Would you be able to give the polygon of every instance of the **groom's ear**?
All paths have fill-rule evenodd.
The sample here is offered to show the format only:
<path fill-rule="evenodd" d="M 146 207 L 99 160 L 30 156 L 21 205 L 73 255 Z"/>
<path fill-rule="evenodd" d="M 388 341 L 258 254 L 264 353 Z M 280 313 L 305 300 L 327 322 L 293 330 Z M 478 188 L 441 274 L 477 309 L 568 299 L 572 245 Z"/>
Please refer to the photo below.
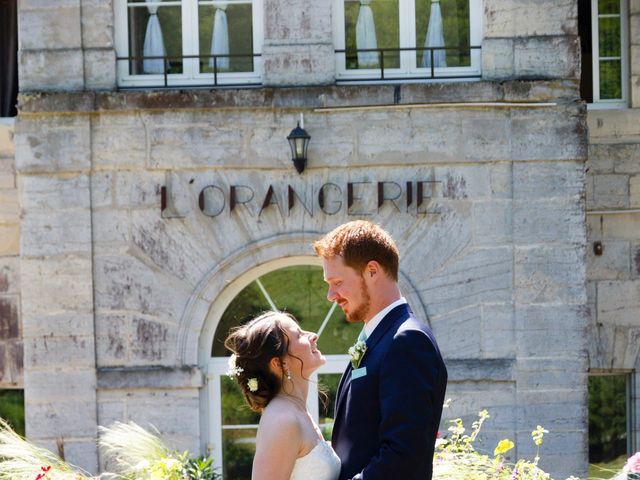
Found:
<path fill-rule="evenodd" d="M 370 260 L 365 267 L 365 270 L 364 275 L 370 279 L 371 280 L 376 279 L 378 275 L 379 276 L 382 271 L 380 264 L 376 261 L 374 260 Z"/>

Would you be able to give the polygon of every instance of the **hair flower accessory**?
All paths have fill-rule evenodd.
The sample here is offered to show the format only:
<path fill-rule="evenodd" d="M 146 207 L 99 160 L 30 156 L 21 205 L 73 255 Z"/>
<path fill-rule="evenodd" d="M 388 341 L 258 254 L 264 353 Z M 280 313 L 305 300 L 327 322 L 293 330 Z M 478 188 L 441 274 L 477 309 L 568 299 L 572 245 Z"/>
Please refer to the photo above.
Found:
<path fill-rule="evenodd" d="M 256 392 L 258 389 L 258 381 L 256 378 L 252 377 L 247 381 L 247 385 L 248 389 L 252 392 Z"/>
<path fill-rule="evenodd" d="M 366 343 L 362 341 L 358 341 L 348 349 L 349 356 L 350 354 L 352 367 L 355 369 L 359 368 L 359 366 L 366 351 L 367 350 Z"/>
<path fill-rule="evenodd" d="M 244 370 L 240 367 L 236 365 L 236 361 L 237 357 L 234 353 L 229 357 L 228 364 L 228 368 L 227 375 L 231 378 L 239 376 L 239 374 L 243 372 Z"/>

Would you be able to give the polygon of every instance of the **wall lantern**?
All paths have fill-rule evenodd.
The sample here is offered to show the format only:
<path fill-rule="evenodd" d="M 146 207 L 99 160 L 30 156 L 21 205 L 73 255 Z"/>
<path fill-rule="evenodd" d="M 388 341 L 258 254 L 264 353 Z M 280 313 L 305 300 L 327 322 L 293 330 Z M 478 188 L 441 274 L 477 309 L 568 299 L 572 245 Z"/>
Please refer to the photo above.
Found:
<path fill-rule="evenodd" d="M 310 136 L 304 129 L 304 120 L 301 113 L 297 127 L 292 130 L 287 138 L 291 149 L 292 157 L 292 161 L 298 173 L 302 173 L 305 169 L 307 158 L 307 150 L 310 138 Z"/>

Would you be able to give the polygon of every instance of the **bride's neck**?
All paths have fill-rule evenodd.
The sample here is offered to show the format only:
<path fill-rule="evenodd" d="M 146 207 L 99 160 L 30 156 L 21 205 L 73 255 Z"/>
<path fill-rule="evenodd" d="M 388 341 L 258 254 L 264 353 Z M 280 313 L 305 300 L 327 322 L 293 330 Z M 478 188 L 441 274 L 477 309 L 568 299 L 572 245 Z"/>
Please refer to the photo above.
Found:
<path fill-rule="evenodd" d="M 279 394 L 294 399 L 300 403 L 301 408 L 306 408 L 306 404 L 308 395 L 309 386 L 309 382 L 305 380 L 301 379 L 294 379 L 291 381 L 285 380 L 286 384 L 283 384 Z"/>

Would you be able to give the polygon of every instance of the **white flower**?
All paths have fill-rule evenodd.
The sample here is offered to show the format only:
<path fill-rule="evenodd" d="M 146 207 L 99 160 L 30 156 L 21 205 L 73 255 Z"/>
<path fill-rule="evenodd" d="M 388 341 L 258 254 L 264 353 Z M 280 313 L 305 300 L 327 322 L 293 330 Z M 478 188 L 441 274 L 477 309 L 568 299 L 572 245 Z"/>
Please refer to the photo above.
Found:
<path fill-rule="evenodd" d="M 348 349 L 348 353 L 351 357 L 351 362 L 354 369 L 359 367 L 361 361 L 367 349 L 366 343 L 362 341 L 358 341 L 358 342 Z"/>
<path fill-rule="evenodd" d="M 247 382 L 247 386 L 251 392 L 254 392 L 258 390 L 258 380 L 255 378 L 250 378 Z"/>
<path fill-rule="evenodd" d="M 228 368 L 227 375 L 231 378 L 238 376 L 238 375 L 244 371 L 241 367 L 236 366 L 236 360 L 237 358 L 235 354 L 233 354 L 229 357 L 228 362 Z"/>

